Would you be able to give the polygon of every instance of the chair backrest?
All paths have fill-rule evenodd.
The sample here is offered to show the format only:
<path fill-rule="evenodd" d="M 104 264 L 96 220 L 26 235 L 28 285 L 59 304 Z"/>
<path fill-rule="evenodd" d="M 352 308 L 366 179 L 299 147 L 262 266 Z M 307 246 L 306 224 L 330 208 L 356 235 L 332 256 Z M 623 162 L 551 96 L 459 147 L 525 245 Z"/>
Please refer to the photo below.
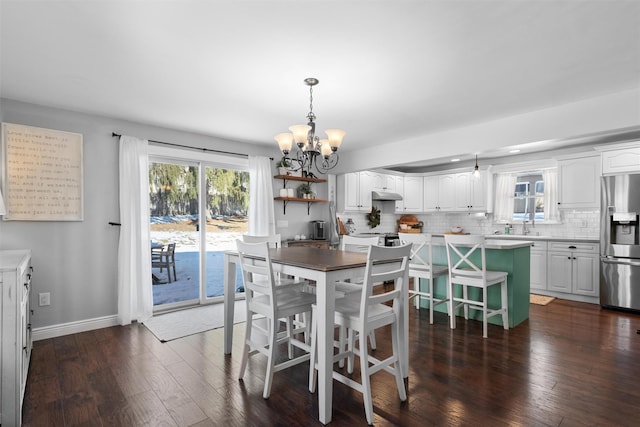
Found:
<path fill-rule="evenodd" d="M 485 239 L 483 236 L 475 235 L 445 235 L 445 241 L 450 274 L 453 275 L 460 275 L 481 278 L 486 278 L 486 268 Z M 476 259 L 475 263 L 472 258 L 477 257 L 476 252 L 480 252 L 480 263 Z"/>
<path fill-rule="evenodd" d="M 356 252 L 367 252 L 370 246 L 374 245 L 378 245 L 379 241 L 379 236 L 362 237 L 358 237 L 347 235 L 343 235 L 340 246 L 340 250 Z"/>
<path fill-rule="evenodd" d="M 176 244 L 177 243 L 169 243 L 168 245 L 167 243 L 166 251 L 164 251 L 169 257 L 173 257 L 175 252 Z"/>
<path fill-rule="evenodd" d="M 394 310 L 398 310 L 398 301 L 407 287 L 409 267 L 409 258 L 411 251 L 411 245 L 393 246 L 386 247 L 382 246 L 373 245 L 369 246 L 361 299 L 360 313 L 362 319 L 367 319 L 368 306 L 384 303 L 389 301 L 393 301 Z M 385 285 L 385 292 L 373 294 L 373 288 L 376 284 L 387 283 L 391 281 L 394 283 L 393 289 L 387 291 Z"/>
<path fill-rule="evenodd" d="M 276 303 L 275 298 L 276 294 L 275 289 L 275 281 L 269 251 L 268 242 L 252 243 L 247 243 L 237 238 L 236 243 L 244 281 L 246 303 L 250 306 L 255 293 L 257 293 L 269 296 L 272 310 L 275 312 Z"/>
<path fill-rule="evenodd" d="M 260 243 L 265 242 L 269 243 L 269 246 L 275 248 L 281 247 L 281 235 L 277 234 L 265 236 L 260 236 L 244 234 L 243 233 L 242 238 L 245 243 Z"/>
<path fill-rule="evenodd" d="M 424 233 L 405 233 L 399 232 L 398 234 L 401 244 L 411 244 L 410 267 L 432 270 L 433 258 L 432 246 L 431 244 L 433 235 Z M 420 253 L 424 247 L 428 250 L 426 256 Z"/>

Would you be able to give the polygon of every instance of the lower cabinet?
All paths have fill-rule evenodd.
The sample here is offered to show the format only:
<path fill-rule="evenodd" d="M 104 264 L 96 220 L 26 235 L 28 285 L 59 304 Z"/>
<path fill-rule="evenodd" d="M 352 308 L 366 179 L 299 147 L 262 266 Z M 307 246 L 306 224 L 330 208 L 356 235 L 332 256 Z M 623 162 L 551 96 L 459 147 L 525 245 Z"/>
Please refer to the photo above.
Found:
<path fill-rule="evenodd" d="M 4 426 L 21 426 L 22 407 L 31 353 L 32 341 L 30 318 L 31 312 L 29 304 L 30 299 L 32 270 L 31 263 L 31 252 L 27 250 L 5 250 L 0 252 L 0 285 L 2 292 L 1 305 L 2 309 L 1 324 L 1 355 L 0 364 L 1 368 L 0 423 Z"/>
<path fill-rule="evenodd" d="M 598 298 L 599 292 L 599 245 L 595 243 L 567 242 L 559 242 L 549 241 L 548 246 L 547 264 L 548 268 L 547 281 L 547 290 L 551 291 Z"/>
<path fill-rule="evenodd" d="M 535 241 L 532 245 L 530 251 L 530 288 L 532 292 L 542 290 L 546 290 L 547 284 L 547 241 Z"/>

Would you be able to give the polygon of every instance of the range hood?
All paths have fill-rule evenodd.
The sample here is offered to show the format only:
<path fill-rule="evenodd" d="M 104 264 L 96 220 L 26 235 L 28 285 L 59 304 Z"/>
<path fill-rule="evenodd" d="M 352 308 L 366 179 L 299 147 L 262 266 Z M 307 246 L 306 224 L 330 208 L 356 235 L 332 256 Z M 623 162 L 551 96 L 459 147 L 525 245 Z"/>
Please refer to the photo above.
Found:
<path fill-rule="evenodd" d="M 392 192 L 376 191 L 372 191 L 372 200 L 375 201 L 398 201 L 403 200 L 402 196 L 400 194 Z"/>

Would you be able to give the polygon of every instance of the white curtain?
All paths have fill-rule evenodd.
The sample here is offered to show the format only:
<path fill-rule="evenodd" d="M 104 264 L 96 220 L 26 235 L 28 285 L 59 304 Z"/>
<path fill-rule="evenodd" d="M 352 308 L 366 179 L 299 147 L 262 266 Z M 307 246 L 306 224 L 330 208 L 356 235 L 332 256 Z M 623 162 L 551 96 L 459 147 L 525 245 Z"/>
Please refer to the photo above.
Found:
<path fill-rule="evenodd" d="M 544 222 L 560 222 L 560 213 L 558 207 L 558 176 L 557 169 L 548 169 L 543 171 L 544 191 L 544 196 L 543 200 L 544 206 Z"/>
<path fill-rule="evenodd" d="M 275 218 L 272 177 L 272 171 L 270 159 L 266 157 L 249 156 L 250 187 L 248 220 L 249 220 L 248 234 L 260 236 L 274 235 L 276 230 L 275 225 Z"/>
<path fill-rule="evenodd" d="M 509 173 L 501 173 L 496 175 L 495 186 L 494 218 L 496 223 L 508 223 L 513 222 L 515 187 L 518 175 Z"/>
<path fill-rule="evenodd" d="M 118 253 L 118 320 L 121 325 L 126 325 L 134 321 L 142 322 L 153 316 L 153 296 L 151 282 L 151 267 L 148 194 L 148 141 L 122 135 L 120 139 L 119 152 L 119 182 L 120 218 L 121 226 Z"/>

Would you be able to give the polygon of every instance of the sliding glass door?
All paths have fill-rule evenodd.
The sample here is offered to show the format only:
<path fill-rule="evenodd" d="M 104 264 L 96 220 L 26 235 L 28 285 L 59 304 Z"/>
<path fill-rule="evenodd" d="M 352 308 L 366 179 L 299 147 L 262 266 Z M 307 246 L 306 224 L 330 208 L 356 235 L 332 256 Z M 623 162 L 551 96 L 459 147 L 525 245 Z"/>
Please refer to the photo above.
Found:
<path fill-rule="evenodd" d="M 248 226 L 247 214 L 249 189 L 249 173 L 235 165 L 216 164 L 158 157 L 152 157 L 149 163 L 149 218 L 150 224 L 154 310 L 158 311 L 214 302 L 222 299 L 224 293 L 223 278 L 223 251 L 235 248 L 235 239 L 246 233 Z M 241 272 L 237 271 L 239 279 L 238 291 L 242 293 Z"/>

